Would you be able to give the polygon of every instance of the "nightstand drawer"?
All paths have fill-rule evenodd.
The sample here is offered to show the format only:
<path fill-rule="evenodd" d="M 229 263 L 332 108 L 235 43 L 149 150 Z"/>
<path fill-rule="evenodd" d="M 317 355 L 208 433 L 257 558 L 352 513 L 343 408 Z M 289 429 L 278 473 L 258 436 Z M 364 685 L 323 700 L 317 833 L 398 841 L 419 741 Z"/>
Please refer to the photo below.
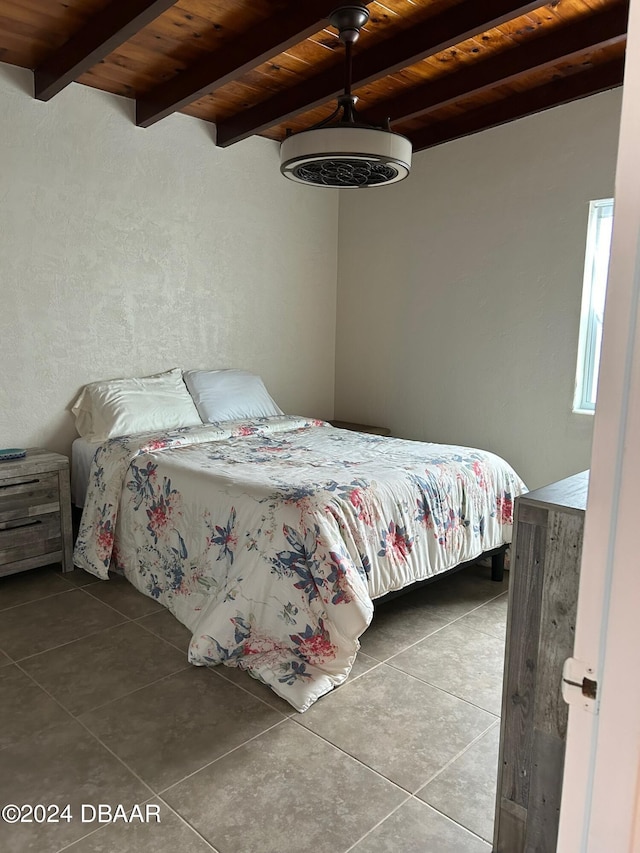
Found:
<path fill-rule="evenodd" d="M 69 461 L 66 456 L 39 448 L 27 448 L 25 456 L 14 460 L 0 462 L 0 577 L 60 562 L 64 571 L 71 571 L 73 542 L 69 480 Z"/>
<path fill-rule="evenodd" d="M 12 562 L 61 551 L 62 547 L 61 517 L 59 512 L 51 512 L 37 517 L 28 517 L 7 520 L 0 522 L 0 574 L 2 574 L 2 564 L 7 564 Z"/>
<path fill-rule="evenodd" d="M 0 481 L 0 523 L 14 519 L 22 519 L 43 514 L 56 512 L 60 509 L 59 498 L 59 481 L 57 473 L 35 474 L 31 476 L 14 477 Z"/>

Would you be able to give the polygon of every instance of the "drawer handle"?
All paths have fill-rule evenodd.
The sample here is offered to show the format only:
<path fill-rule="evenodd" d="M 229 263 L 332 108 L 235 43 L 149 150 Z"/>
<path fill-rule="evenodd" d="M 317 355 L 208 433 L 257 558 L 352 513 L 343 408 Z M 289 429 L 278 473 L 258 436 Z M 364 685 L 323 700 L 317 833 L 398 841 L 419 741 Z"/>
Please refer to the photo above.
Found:
<path fill-rule="evenodd" d="M 0 489 L 9 489 L 31 484 L 35 484 L 40 482 L 39 477 L 34 479 L 28 480 L 16 483 L 8 484 L 0 484 Z"/>
<path fill-rule="evenodd" d="M 34 526 L 42 524 L 42 520 L 36 519 L 34 520 L 23 520 L 9 521 L 0 523 L 0 531 L 6 531 Z"/>

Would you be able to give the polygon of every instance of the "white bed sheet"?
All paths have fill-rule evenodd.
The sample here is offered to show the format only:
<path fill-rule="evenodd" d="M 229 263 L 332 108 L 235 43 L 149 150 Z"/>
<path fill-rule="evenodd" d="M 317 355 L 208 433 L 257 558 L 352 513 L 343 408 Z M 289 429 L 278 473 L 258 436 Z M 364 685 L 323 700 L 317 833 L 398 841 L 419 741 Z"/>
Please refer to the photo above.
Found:
<path fill-rule="evenodd" d="M 85 503 L 91 464 L 98 448 L 102 442 L 90 442 L 83 438 L 79 437 L 73 441 L 72 445 L 71 464 L 71 497 L 73 505 L 83 509 Z"/>

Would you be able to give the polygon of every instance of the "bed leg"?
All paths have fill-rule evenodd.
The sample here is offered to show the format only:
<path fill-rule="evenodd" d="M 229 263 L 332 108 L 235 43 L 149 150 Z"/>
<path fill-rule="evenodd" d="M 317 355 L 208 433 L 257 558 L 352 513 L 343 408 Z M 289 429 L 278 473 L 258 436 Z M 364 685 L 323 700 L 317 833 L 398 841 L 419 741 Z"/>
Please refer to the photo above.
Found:
<path fill-rule="evenodd" d="M 504 577 L 505 551 L 503 550 L 499 552 L 501 553 L 493 554 L 491 558 L 491 580 L 497 582 L 502 582 Z"/>

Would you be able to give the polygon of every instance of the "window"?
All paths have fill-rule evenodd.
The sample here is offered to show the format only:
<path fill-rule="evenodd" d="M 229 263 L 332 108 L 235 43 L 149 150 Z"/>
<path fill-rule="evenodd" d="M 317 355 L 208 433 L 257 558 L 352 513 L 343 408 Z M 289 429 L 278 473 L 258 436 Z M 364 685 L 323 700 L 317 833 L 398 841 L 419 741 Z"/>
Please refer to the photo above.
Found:
<path fill-rule="evenodd" d="M 583 291 L 576 377 L 576 386 L 573 407 L 574 412 L 594 414 L 595 408 L 602 336 L 602 329 L 612 230 L 614 199 L 609 199 L 590 201 L 585 260 Z"/>

